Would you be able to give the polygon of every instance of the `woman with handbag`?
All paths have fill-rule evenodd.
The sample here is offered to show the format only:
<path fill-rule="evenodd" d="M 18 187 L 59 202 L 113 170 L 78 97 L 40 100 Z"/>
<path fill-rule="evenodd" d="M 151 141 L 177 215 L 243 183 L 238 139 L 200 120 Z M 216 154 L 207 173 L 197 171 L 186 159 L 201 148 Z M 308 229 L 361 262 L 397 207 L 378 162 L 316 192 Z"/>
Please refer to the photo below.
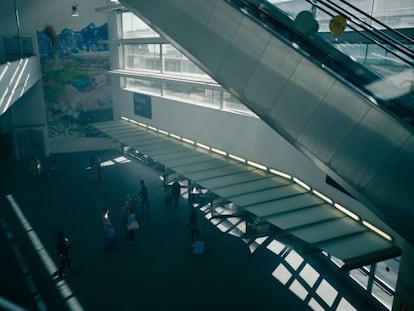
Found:
<path fill-rule="evenodd" d="M 135 231 L 138 230 L 139 226 L 138 222 L 136 219 L 134 211 L 130 206 L 129 210 L 129 214 L 127 220 L 126 228 L 127 232 L 127 240 L 128 240 L 130 244 L 134 244 L 135 240 Z"/>

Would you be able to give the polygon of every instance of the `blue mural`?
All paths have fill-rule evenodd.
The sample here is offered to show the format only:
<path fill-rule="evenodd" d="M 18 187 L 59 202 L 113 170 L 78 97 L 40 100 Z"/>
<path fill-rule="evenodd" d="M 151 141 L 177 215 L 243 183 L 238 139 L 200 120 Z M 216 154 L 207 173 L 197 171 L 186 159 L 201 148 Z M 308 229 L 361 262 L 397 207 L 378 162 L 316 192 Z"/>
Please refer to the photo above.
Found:
<path fill-rule="evenodd" d="M 42 69 L 42 75 L 46 109 L 50 137 L 63 136 L 70 136 L 83 137 L 88 136 L 88 123 L 112 120 L 112 106 L 110 86 L 110 78 L 108 74 L 109 66 L 109 56 L 108 45 L 101 42 L 108 39 L 107 23 L 99 27 L 92 23 L 79 31 L 67 29 L 62 30 L 60 34 L 56 34 L 52 26 L 48 26 L 43 30 L 37 32 L 39 51 Z"/>

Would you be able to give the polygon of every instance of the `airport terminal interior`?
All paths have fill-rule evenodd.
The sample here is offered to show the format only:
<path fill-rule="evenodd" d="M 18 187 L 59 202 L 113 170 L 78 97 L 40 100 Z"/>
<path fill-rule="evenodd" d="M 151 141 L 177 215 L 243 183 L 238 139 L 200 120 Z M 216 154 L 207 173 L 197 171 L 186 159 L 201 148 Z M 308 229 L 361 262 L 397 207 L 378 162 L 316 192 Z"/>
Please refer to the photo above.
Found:
<path fill-rule="evenodd" d="M 414 2 L 406 0 L 391 1 L 381 0 L 209 0 L 201 1 L 93 0 L 23 1 L 7 0 L 0 3 L 0 167 L 0 310 L 339 310 L 414 311 L 414 209 L 411 175 L 414 170 Z M 127 230 L 134 217 L 140 228 Z M 179 194 L 175 196 L 175 184 L 179 183 Z"/>

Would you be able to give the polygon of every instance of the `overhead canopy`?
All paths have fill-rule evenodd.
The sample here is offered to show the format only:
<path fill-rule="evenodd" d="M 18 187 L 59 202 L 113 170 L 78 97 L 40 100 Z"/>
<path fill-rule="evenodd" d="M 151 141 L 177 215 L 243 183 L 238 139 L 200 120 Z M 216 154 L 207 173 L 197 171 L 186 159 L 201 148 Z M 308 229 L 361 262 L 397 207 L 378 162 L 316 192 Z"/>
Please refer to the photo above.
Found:
<path fill-rule="evenodd" d="M 178 174 L 186 177 L 219 196 L 235 204 L 242 210 L 253 214 L 273 225 L 284 230 L 309 244 L 338 258 L 344 262 L 343 269 L 350 269 L 398 256 L 400 251 L 394 244 L 347 215 L 309 190 L 290 179 L 285 178 L 249 165 L 178 138 L 156 130 L 134 124 L 123 120 L 92 124 L 94 127 L 119 142 L 131 147 L 173 170 Z"/>

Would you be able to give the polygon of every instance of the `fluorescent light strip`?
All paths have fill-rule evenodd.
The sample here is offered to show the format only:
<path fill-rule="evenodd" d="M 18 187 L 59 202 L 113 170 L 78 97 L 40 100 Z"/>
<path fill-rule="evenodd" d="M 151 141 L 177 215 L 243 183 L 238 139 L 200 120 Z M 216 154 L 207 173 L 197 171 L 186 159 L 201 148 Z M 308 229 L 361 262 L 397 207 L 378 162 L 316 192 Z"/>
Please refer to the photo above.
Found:
<path fill-rule="evenodd" d="M 0 81 L 2 80 L 5 74 L 9 68 L 10 67 L 10 63 L 6 63 L 8 64 L 2 65 L 4 66 L 3 69 L 2 73 L 0 75 Z"/>
<path fill-rule="evenodd" d="M 12 195 L 8 195 L 6 196 L 14 211 L 18 217 L 22 225 L 26 231 L 28 231 L 32 230 L 32 228 L 30 224 L 25 217 L 18 206 L 14 199 Z"/>
<path fill-rule="evenodd" d="M 247 164 L 255 167 L 265 171 L 267 170 L 267 167 L 261 164 L 251 161 L 247 161 Z"/>
<path fill-rule="evenodd" d="M 196 143 L 197 146 L 207 150 L 210 150 L 210 147 L 201 143 L 196 142 L 198 143 Z"/>
<path fill-rule="evenodd" d="M 32 243 L 32 245 L 36 250 L 42 260 L 42 262 L 49 273 L 50 274 L 56 271 L 56 266 L 53 262 L 50 256 L 45 249 L 42 244 L 36 233 L 32 229 L 30 225 L 24 215 L 15 201 L 12 195 L 7 195 L 6 197 L 13 209 L 16 215 L 25 228 L 29 227 L 28 236 Z M 68 306 L 71 311 L 83 311 L 83 309 L 76 298 L 74 297 L 72 292 L 70 288 L 64 279 L 56 283 L 62 297 L 67 300 Z M 71 296 L 71 301 L 69 302 L 69 296 Z M 71 295 L 67 296 L 69 292 Z"/>
<path fill-rule="evenodd" d="M 43 250 L 39 250 L 38 253 L 39 256 L 42 260 L 49 274 L 51 275 L 59 269 L 57 267 L 50 257 L 45 249 L 41 249 Z"/>
<path fill-rule="evenodd" d="M 77 299 L 73 296 L 66 300 L 66 302 L 71 310 L 78 311 L 82 311 L 83 309 Z"/>
<path fill-rule="evenodd" d="M 16 76 L 20 69 L 22 63 L 22 59 L 20 59 L 19 63 L 15 69 L 13 74 L 10 80 L 9 81 L 9 87 L 12 87 L 12 85 L 15 81 L 14 80 Z M 15 86 L 14 88 L 13 86 L 11 93 L 14 93 Z"/>
<path fill-rule="evenodd" d="M 329 198 L 323 194 L 318 191 L 314 189 L 311 191 L 316 195 L 330 204 L 333 204 L 333 201 Z"/>
<path fill-rule="evenodd" d="M 335 208 L 336 208 L 350 217 L 358 221 L 360 220 L 360 217 L 337 203 L 334 204 Z"/>
<path fill-rule="evenodd" d="M 215 148 L 211 148 L 212 151 L 221 155 L 227 156 L 226 155 L 228 154 L 226 152 Z"/>
<path fill-rule="evenodd" d="M 292 176 L 286 173 L 284 173 L 280 171 L 274 169 L 270 169 L 270 172 L 277 175 L 288 179 L 292 179 Z"/>
<path fill-rule="evenodd" d="M 181 140 L 181 137 L 175 134 L 170 133 L 169 135 L 174 138 L 180 140 Z"/>
<path fill-rule="evenodd" d="M 63 298 L 66 299 L 73 295 L 73 294 L 72 290 L 68 287 L 66 282 L 58 282 L 57 284 Z"/>
<path fill-rule="evenodd" d="M 390 241 L 392 241 L 392 237 L 383 231 L 366 221 L 364 219 L 362 222 L 363 226 L 364 225 L 384 238 Z"/>
<path fill-rule="evenodd" d="M 160 133 L 168 136 L 170 134 L 168 132 L 160 129 L 157 131 Z"/>
<path fill-rule="evenodd" d="M 299 179 L 295 177 L 292 179 L 299 185 L 305 189 L 309 191 L 311 190 L 311 187 Z"/>
<path fill-rule="evenodd" d="M 20 71 L 20 73 L 13 89 L 13 93 L 12 91 L 13 95 L 17 89 L 21 84 L 20 83 L 21 80 L 25 70 L 28 63 L 28 58 L 26 58 L 24 62 L 23 68 Z"/>
<path fill-rule="evenodd" d="M 182 138 L 183 141 L 190 144 L 194 144 L 196 143 L 192 140 L 186 138 Z"/>
<path fill-rule="evenodd" d="M 32 229 L 31 231 L 27 232 L 28 235 L 36 251 L 39 251 L 44 249 L 44 247 L 37 235 Z"/>
<path fill-rule="evenodd" d="M 228 154 L 229 157 L 235 160 L 239 161 L 243 163 L 246 163 L 246 160 L 245 159 L 232 154 Z"/>
<path fill-rule="evenodd" d="M 129 119 L 123 116 L 121 116 L 121 119 L 127 121 L 129 121 Z"/>
<path fill-rule="evenodd" d="M 152 126 L 148 126 L 148 129 L 155 131 L 159 130 L 157 128 Z"/>
<path fill-rule="evenodd" d="M 148 126 L 146 124 L 139 122 L 138 123 L 139 126 L 147 128 Z"/>
<path fill-rule="evenodd" d="M 26 311 L 29 309 L 24 309 L 12 302 L 0 296 L 0 306 L 2 309 L 3 310 L 20 311 Z"/>
<path fill-rule="evenodd" d="M 21 87 L 21 92 L 19 96 L 20 98 L 24 93 L 26 89 L 27 85 L 27 84 L 30 78 L 30 73 L 28 73 L 26 77 L 25 81 L 22 88 Z"/>
<path fill-rule="evenodd" d="M 129 121 L 134 124 L 138 124 L 138 122 L 134 120 L 130 119 Z"/>

